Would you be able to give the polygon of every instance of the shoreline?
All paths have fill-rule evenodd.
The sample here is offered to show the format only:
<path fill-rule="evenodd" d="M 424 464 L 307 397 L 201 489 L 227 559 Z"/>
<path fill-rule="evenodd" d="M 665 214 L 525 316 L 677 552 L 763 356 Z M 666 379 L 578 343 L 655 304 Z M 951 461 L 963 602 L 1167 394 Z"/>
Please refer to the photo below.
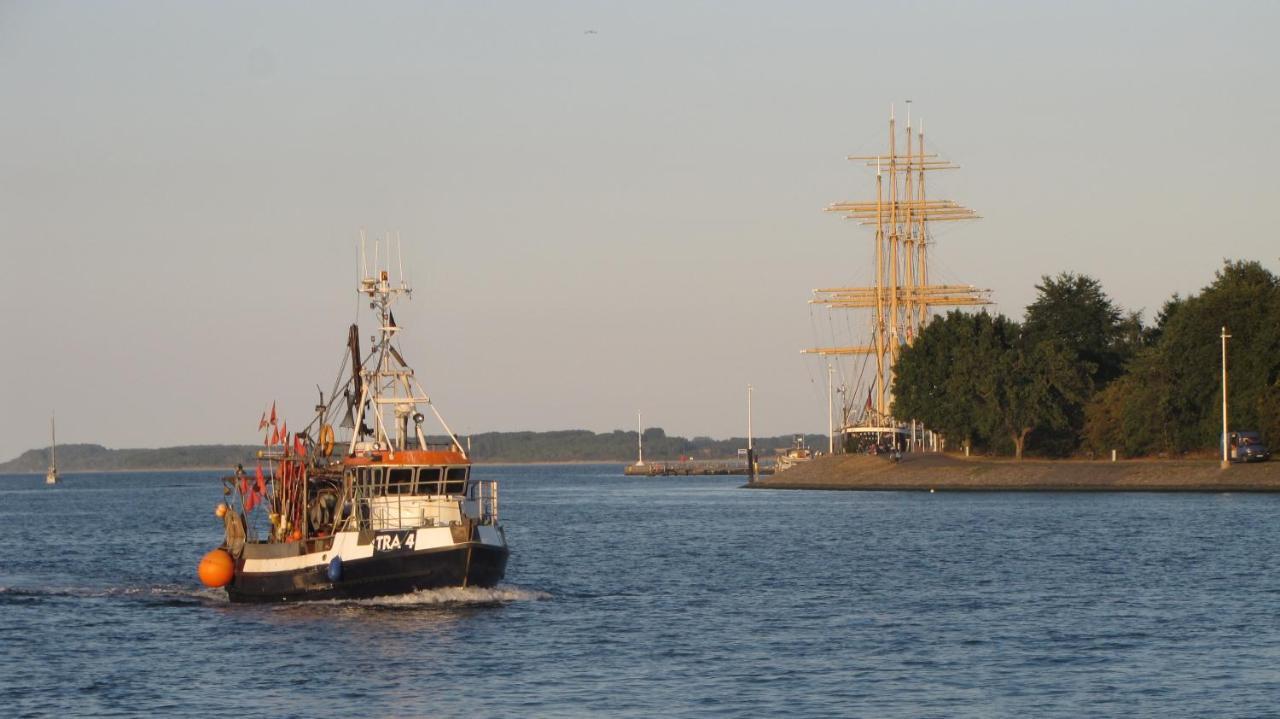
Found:
<path fill-rule="evenodd" d="M 181 467 L 136 469 L 132 468 L 58 470 L 60 477 L 90 474 L 102 474 L 195 472 L 234 472 L 234 467 L 214 466 L 210 467 Z M 541 461 L 519 462 L 512 461 L 472 462 L 473 466 L 521 466 L 526 465 L 555 466 L 627 464 L 629 460 L 559 460 L 557 461 Z M 18 477 L 35 476 L 43 478 L 45 470 L 32 471 L 0 472 L 0 477 Z"/>
<path fill-rule="evenodd" d="M 824 456 L 745 486 L 752 489 L 791 489 L 853 491 L 1097 492 L 1241 492 L 1280 493 L 1280 462 L 1270 461 L 1252 464 L 1234 464 L 1223 470 L 1218 460 L 1167 459 L 1103 460 L 1065 460 L 970 458 L 932 453 L 908 454 L 898 464 L 883 456 L 857 455 Z"/>

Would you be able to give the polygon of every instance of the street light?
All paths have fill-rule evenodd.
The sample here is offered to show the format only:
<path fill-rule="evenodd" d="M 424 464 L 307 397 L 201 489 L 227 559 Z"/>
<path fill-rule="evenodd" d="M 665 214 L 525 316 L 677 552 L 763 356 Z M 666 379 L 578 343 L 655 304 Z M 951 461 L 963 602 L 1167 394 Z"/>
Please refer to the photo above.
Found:
<path fill-rule="evenodd" d="M 641 411 L 637 410 L 638 443 L 638 460 L 635 466 L 640 467 L 644 465 L 643 460 L 643 435 L 641 415 Z"/>
<path fill-rule="evenodd" d="M 827 409 L 828 419 L 828 429 L 829 447 L 828 454 L 834 454 L 834 437 L 833 414 L 833 393 L 832 374 L 833 370 L 832 366 L 829 362 L 827 365 L 827 373 L 828 405 Z"/>
<path fill-rule="evenodd" d="M 1222 452 L 1221 468 L 1229 468 L 1228 442 L 1228 435 L 1227 362 L 1227 340 L 1232 336 L 1227 333 L 1227 328 L 1223 325 L 1221 334 L 1222 350 Z"/>

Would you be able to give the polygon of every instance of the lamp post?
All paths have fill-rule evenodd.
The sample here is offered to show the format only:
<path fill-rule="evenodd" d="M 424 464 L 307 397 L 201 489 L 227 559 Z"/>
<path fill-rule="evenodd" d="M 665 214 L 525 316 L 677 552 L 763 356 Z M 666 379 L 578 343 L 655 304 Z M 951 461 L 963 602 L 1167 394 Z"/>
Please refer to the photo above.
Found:
<path fill-rule="evenodd" d="M 1227 371 L 1227 340 L 1232 336 L 1227 333 L 1227 329 L 1224 325 L 1220 336 L 1222 345 L 1222 453 L 1221 468 L 1229 467 L 1228 440 L 1228 394 Z"/>
<path fill-rule="evenodd" d="M 747 439 L 748 443 L 747 453 L 749 481 L 754 484 L 758 479 L 758 464 L 756 460 L 753 447 L 752 426 L 752 395 L 753 387 L 748 383 L 748 435 Z"/>
<path fill-rule="evenodd" d="M 834 437 L 833 414 L 833 402 L 832 365 L 828 362 L 827 369 L 828 409 L 827 407 L 828 421 L 828 431 L 829 445 L 828 454 L 834 454 Z"/>

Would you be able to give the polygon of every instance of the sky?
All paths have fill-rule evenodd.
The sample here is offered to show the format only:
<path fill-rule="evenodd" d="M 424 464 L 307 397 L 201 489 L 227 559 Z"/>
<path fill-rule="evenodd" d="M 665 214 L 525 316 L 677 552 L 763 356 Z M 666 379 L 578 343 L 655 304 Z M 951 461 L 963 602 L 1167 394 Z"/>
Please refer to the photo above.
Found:
<path fill-rule="evenodd" d="M 632 429 L 637 418 L 678 435 L 745 436 L 750 383 L 756 435 L 827 431 L 825 364 L 800 349 L 852 339 L 865 319 L 810 308 L 811 289 L 868 282 L 872 236 L 822 209 L 830 202 L 873 197 L 873 174 L 845 157 L 882 149 L 891 104 L 924 120 L 930 145 L 962 169 L 931 176 L 930 193 L 976 208 L 983 219 L 938 229 L 931 279 L 990 288 L 998 311 L 1019 318 L 1041 276 L 1070 270 L 1096 277 L 1119 305 L 1152 315 L 1169 296 L 1206 286 L 1224 258 L 1254 259 L 1280 272 L 1280 249 L 1269 210 L 1280 194 L 1280 97 L 1275 80 L 1280 4 L 1269 2 L 688 2 L 53 2 L 0 2 L 0 373 L 6 410 L 0 416 L 0 461 L 47 442 L 47 416 L 57 411 L 60 441 L 131 447 L 255 442 L 258 416 L 273 399 L 297 427 L 337 374 L 348 325 L 361 309 L 354 290 L 358 233 L 399 233 L 415 298 L 396 310 L 407 358 L 455 431 Z M 856 368 L 842 364 L 836 383 L 850 382 Z"/>

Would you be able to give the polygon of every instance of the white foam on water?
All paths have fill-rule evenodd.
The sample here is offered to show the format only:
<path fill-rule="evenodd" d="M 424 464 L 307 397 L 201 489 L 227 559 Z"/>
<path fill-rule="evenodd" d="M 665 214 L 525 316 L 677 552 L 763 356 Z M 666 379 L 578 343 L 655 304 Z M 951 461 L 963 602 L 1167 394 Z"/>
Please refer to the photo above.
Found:
<path fill-rule="evenodd" d="M 126 594 L 142 594 L 161 597 L 197 599 L 203 602 L 222 603 L 229 603 L 225 589 L 200 586 L 174 585 L 159 585 L 126 591 Z"/>
<path fill-rule="evenodd" d="M 372 607 L 387 607 L 400 608 L 507 604 L 522 601 L 536 601 L 550 599 L 551 595 L 545 592 L 512 586 L 500 586 L 492 588 L 469 587 L 465 588 L 458 587 L 424 590 L 407 594 L 352 600 L 339 600 L 338 603 Z"/>
<path fill-rule="evenodd" d="M 278 605 L 279 608 L 329 605 L 334 606 L 402 609 L 409 608 L 494 606 L 526 601 L 538 601 L 553 598 L 549 593 L 515 586 L 501 586 L 493 588 L 461 587 L 445 588 L 363 599 L 338 599 L 291 602 Z M 22 587 L 0 586 L 0 596 L 42 599 L 60 598 L 83 599 L 118 598 L 149 600 L 182 600 L 210 604 L 228 604 L 229 600 L 224 589 L 174 584 L 96 588 L 76 587 Z"/>
<path fill-rule="evenodd" d="M 46 586 L 17 587 L 0 586 L 0 594 L 20 597 L 47 598 L 95 599 L 122 597 L 133 599 L 190 599 L 205 602 L 227 602 L 226 595 L 222 590 L 203 587 L 195 587 L 174 584 L 162 585 L 110 587 Z"/>

